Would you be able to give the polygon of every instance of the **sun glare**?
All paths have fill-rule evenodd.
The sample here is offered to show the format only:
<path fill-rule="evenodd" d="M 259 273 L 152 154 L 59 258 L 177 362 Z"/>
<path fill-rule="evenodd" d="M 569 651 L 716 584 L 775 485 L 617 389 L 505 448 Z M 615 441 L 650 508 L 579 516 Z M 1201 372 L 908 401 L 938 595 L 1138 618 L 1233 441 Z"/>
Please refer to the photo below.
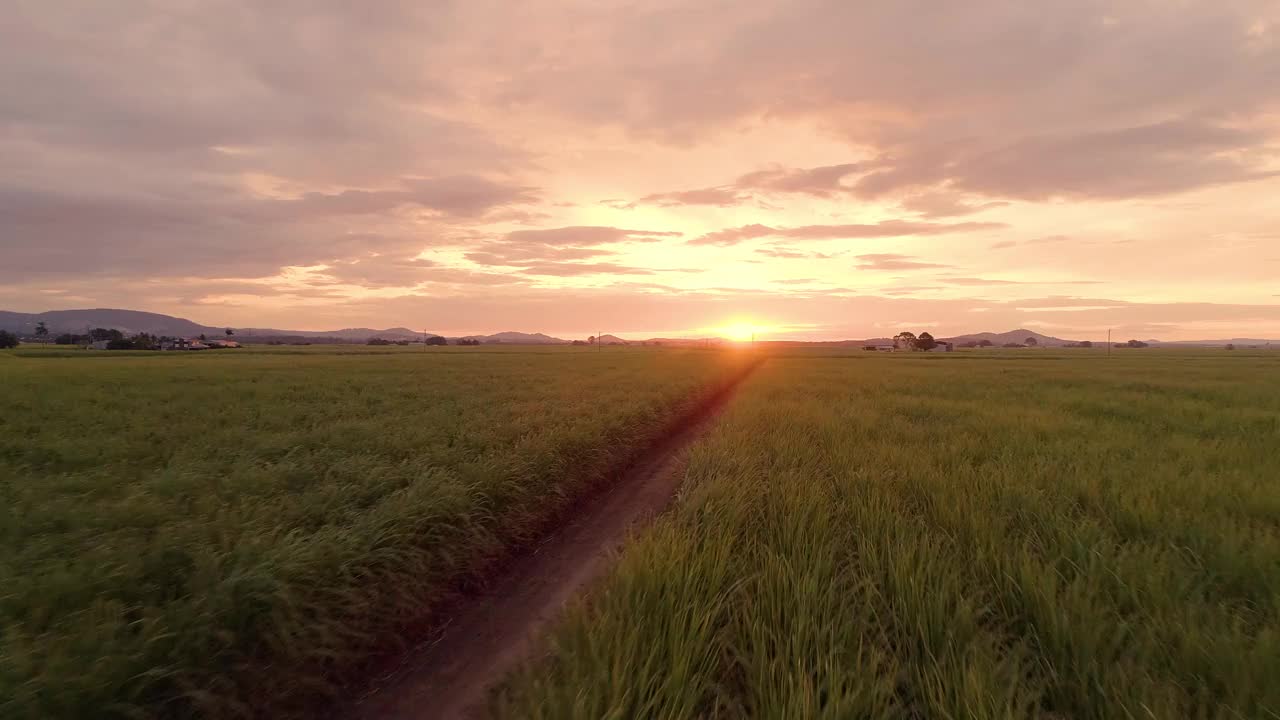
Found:
<path fill-rule="evenodd" d="M 732 323 L 715 329 L 715 331 L 718 336 L 737 342 L 745 342 L 753 340 L 758 330 L 756 326 L 745 323 Z"/>

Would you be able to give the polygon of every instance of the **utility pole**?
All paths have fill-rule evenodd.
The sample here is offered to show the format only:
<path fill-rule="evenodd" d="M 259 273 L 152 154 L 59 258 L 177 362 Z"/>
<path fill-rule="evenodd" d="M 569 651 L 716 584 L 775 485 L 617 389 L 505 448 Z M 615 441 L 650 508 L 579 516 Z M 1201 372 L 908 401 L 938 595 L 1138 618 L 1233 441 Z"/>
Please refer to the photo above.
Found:
<path fill-rule="evenodd" d="M 602 331 L 597 330 L 596 343 L 598 347 L 598 352 L 602 352 L 603 346 L 603 335 Z"/>
<path fill-rule="evenodd" d="M 1112 333 L 1111 329 L 1108 329 L 1108 338 L 1107 342 L 1108 356 L 1112 355 L 1111 354 L 1112 343 L 1111 340 L 1111 333 Z"/>
<path fill-rule="evenodd" d="M 428 349 L 427 341 L 428 337 L 428 332 L 424 329 L 423 334 L 423 338 L 424 351 L 425 353 Z"/>

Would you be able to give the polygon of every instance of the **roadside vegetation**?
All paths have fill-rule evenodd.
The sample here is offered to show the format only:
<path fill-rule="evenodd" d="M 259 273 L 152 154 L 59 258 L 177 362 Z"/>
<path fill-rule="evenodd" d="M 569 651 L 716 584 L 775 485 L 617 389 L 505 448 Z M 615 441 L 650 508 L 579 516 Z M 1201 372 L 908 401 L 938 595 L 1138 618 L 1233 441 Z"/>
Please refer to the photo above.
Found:
<path fill-rule="evenodd" d="M 0 362 L 5 408 L 0 417 L 0 718 L 302 716 L 375 657 L 430 625 L 434 609 L 510 550 L 545 531 L 588 489 L 621 467 L 699 396 L 723 381 L 741 360 L 732 353 L 687 351 L 461 350 L 426 348 L 375 353 L 359 346 L 337 354 L 319 349 L 211 354 L 21 350 Z"/>
<path fill-rule="evenodd" d="M 894 718 L 1277 718 L 1280 714 L 1280 360 L 1274 353 L 1141 351 L 1109 359 L 1097 352 L 825 356 L 797 351 L 771 360 L 747 381 L 718 426 L 692 450 L 685 487 L 674 509 L 628 545 L 610 576 L 568 615 L 548 640 L 547 655 L 516 675 L 496 698 L 493 712 L 507 718 L 871 717 Z"/>

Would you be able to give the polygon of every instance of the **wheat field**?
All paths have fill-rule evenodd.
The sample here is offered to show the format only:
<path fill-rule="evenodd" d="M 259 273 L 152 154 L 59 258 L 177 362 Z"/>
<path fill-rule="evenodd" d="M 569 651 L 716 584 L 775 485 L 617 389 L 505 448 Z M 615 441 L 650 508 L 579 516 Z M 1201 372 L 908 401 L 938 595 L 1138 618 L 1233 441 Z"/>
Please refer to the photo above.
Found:
<path fill-rule="evenodd" d="M 772 359 L 747 382 L 712 435 L 693 449 L 684 490 L 673 512 L 628 544 L 612 574 L 558 626 L 544 656 L 513 678 L 494 704 L 495 715 L 511 718 L 1280 718 L 1280 356 L 1216 351 L 1066 352 L 993 352 L 933 356 L 866 356 L 795 352 Z"/>

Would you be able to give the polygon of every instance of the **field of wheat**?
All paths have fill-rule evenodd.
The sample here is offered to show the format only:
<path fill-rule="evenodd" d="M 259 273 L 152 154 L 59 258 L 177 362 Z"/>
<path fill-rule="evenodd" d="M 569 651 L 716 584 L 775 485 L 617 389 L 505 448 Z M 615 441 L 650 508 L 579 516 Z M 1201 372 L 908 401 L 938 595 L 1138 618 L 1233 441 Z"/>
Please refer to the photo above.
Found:
<path fill-rule="evenodd" d="M 394 650 L 407 629 L 431 623 L 433 608 L 507 552 L 555 523 L 576 497 L 624 464 L 686 406 L 718 383 L 739 359 L 730 354 L 697 351 L 546 348 L 368 349 L 348 347 L 242 350 L 200 354 L 110 353 L 29 348 L 0 354 L 0 656 L 0 718 L 192 716 L 227 717 L 304 713 L 374 655 Z"/>
<path fill-rule="evenodd" d="M 497 716 L 513 718 L 1162 718 L 1276 718 L 1280 710 L 1280 356 L 1266 352 L 1185 351 L 956 353 L 942 356 L 864 355 L 796 352 L 772 358 L 745 384 L 711 435 L 694 447 L 683 492 L 673 511 L 628 544 L 613 572 L 556 628 L 543 656 L 509 682 L 492 707 Z"/>

